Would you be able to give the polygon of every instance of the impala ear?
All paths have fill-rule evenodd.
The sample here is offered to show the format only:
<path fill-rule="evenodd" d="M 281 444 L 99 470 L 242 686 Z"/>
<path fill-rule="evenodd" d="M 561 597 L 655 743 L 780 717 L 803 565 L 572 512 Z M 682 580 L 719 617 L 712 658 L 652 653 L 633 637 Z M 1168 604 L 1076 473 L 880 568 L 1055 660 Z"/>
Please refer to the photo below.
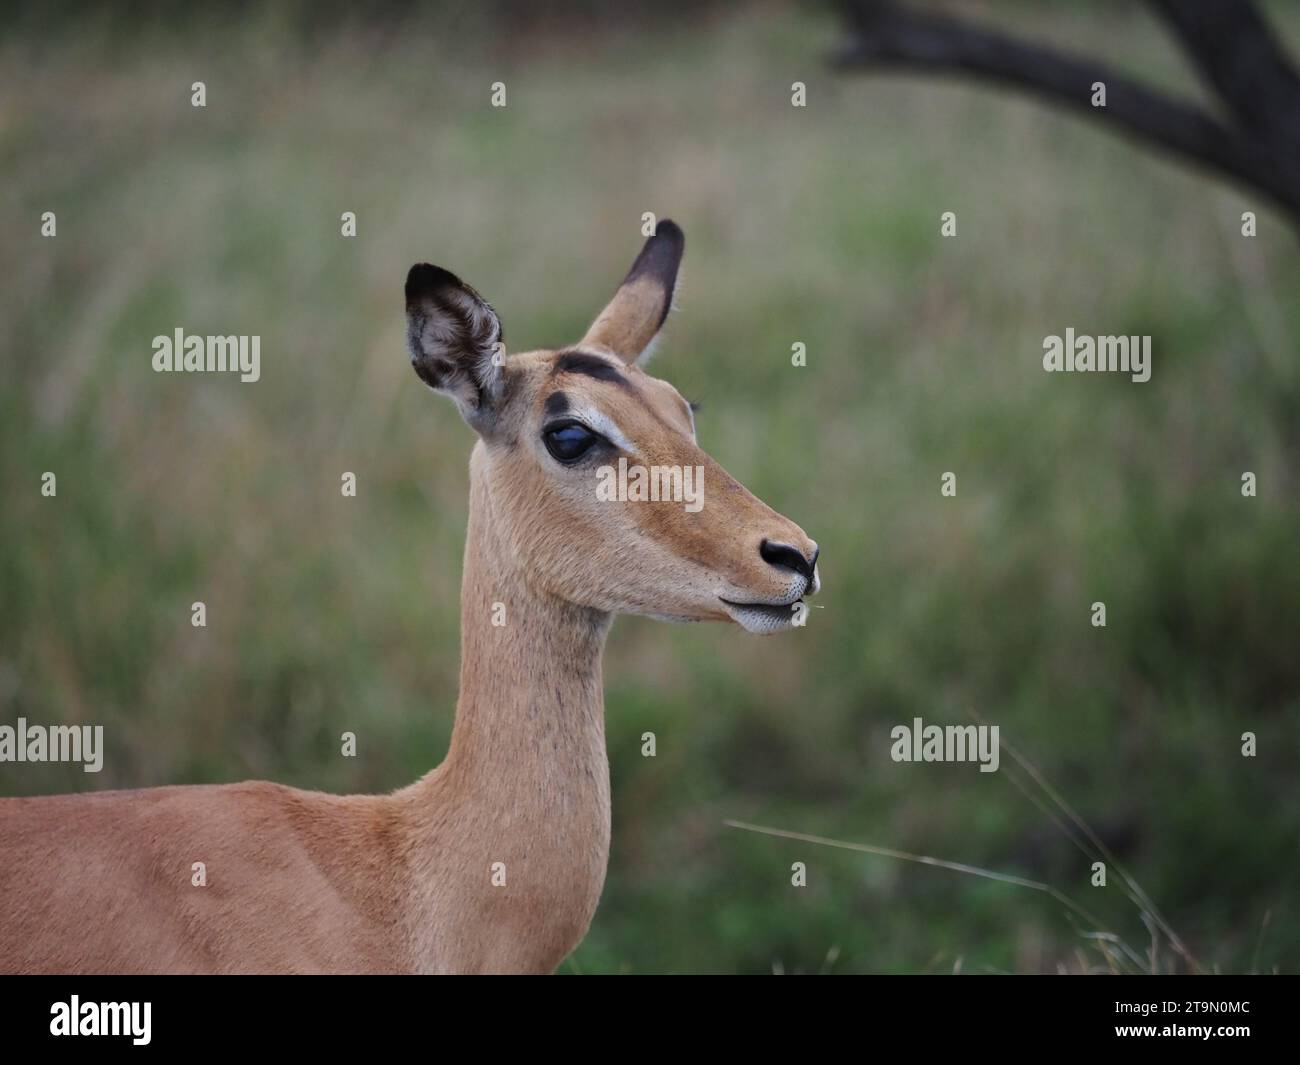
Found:
<path fill-rule="evenodd" d="M 581 345 L 602 347 L 628 363 L 634 363 L 644 355 L 660 329 L 670 310 L 679 266 L 684 250 L 684 234 L 675 223 L 666 219 L 658 223 L 655 234 L 648 239 L 617 292 L 592 325 L 583 340 Z"/>
<path fill-rule="evenodd" d="M 428 386 L 452 397 L 466 419 L 477 429 L 503 398 L 505 376 L 501 324 L 491 306 L 470 286 L 445 269 L 423 263 L 412 266 L 405 283 L 408 348 L 414 370 Z"/>

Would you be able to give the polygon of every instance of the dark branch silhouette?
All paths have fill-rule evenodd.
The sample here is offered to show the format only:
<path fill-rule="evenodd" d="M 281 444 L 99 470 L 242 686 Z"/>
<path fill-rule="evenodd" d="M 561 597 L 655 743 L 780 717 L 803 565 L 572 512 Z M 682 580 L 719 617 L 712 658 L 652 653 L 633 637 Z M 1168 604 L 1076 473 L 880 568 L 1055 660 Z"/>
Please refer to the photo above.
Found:
<path fill-rule="evenodd" d="M 1227 116 L 1221 119 L 1197 106 L 1141 84 L 1101 61 L 981 27 L 947 15 L 916 10 L 890 0 L 845 0 L 850 38 L 834 59 L 847 69 L 906 68 L 978 77 L 1044 98 L 1218 173 L 1266 195 L 1300 224 L 1300 77 L 1251 0 L 1150 0 L 1154 8 L 1172 29 L 1201 77 L 1224 102 Z M 1106 84 L 1106 107 L 1092 107 L 1093 84 Z"/>

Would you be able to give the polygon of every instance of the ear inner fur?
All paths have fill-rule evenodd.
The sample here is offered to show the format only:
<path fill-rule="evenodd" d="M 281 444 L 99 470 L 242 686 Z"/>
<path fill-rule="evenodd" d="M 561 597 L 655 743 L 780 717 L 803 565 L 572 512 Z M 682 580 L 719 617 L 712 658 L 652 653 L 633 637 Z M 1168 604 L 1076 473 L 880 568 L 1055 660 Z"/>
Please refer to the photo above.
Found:
<path fill-rule="evenodd" d="M 415 371 L 428 386 L 453 397 L 467 419 L 478 418 L 501 399 L 505 376 L 494 358 L 503 337 L 499 318 L 488 303 L 474 289 L 447 270 L 423 262 L 410 268 L 405 286 L 408 350 Z"/>

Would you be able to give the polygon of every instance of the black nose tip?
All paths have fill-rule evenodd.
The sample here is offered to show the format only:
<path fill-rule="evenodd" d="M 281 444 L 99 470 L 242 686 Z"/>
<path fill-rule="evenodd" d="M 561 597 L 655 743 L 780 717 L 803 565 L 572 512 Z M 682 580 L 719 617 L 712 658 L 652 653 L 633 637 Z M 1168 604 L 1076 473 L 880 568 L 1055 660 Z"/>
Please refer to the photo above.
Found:
<path fill-rule="evenodd" d="M 806 558 L 797 548 L 785 543 L 764 539 L 760 545 L 760 554 L 764 561 L 776 567 L 790 569 L 803 576 L 811 584 L 819 551 L 815 551 L 811 559 Z"/>

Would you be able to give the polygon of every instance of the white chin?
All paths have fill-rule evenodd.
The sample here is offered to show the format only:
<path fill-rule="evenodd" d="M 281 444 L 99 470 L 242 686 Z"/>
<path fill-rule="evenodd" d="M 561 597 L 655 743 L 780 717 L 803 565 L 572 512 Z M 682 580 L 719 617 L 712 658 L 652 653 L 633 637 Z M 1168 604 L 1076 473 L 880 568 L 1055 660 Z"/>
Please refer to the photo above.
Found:
<path fill-rule="evenodd" d="M 741 605 L 723 602 L 724 607 L 733 619 L 747 631 L 756 634 L 770 634 L 792 628 L 796 604 L 778 605 Z"/>

